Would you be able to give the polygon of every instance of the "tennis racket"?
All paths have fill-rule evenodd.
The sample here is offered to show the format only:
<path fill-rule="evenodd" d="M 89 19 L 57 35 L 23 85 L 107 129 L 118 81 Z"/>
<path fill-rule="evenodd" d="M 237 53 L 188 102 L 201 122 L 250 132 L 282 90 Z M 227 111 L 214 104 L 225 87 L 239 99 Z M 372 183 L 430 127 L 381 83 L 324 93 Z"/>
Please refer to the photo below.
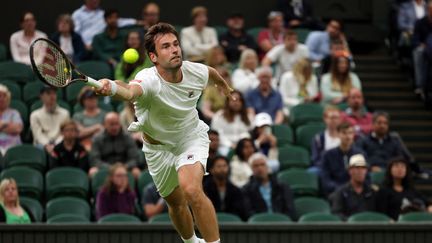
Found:
<path fill-rule="evenodd" d="M 30 57 L 32 68 L 40 80 L 51 86 L 62 88 L 67 86 L 74 82 L 79 81 L 84 82 L 88 85 L 97 88 L 101 88 L 102 84 L 98 81 L 80 72 L 55 42 L 44 38 L 38 38 L 30 45 Z M 118 85 L 117 94 L 123 97 L 129 97 L 129 90 Z"/>

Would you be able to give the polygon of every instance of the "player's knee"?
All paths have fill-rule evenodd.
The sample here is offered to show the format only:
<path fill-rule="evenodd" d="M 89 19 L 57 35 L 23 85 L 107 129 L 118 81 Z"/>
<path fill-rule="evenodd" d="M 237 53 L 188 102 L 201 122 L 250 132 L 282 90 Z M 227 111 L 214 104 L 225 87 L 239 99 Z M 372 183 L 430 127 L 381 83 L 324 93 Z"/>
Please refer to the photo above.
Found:
<path fill-rule="evenodd" d="M 185 197 L 189 204 L 193 204 L 201 200 L 202 196 L 203 196 L 203 192 L 201 187 L 197 185 L 186 185 L 185 187 L 184 185 L 183 191 L 185 195 Z"/>

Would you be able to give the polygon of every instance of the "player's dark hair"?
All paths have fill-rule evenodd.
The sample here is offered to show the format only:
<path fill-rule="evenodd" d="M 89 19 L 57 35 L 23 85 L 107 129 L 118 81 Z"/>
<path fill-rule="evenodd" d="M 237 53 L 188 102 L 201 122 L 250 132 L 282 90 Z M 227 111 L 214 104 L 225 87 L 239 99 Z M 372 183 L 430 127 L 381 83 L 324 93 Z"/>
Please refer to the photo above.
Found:
<path fill-rule="evenodd" d="M 173 26 L 167 23 L 158 23 L 149 28 L 147 32 L 144 37 L 144 45 L 147 52 L 148 53 L 152 52 L 157 54 L 156 51 L 155 46 L 155 42 L 156 38 L 160 35 L 171 34 L 175 35 L 178 40 L 179 38 L 178 34 L 177 32 Z"/>

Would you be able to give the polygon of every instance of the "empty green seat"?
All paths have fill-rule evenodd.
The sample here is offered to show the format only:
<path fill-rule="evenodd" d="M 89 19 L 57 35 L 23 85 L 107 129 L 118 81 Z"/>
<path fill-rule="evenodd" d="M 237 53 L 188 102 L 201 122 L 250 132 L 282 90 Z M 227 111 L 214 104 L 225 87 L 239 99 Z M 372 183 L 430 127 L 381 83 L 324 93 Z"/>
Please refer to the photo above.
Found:
<path fill-rule="evenodd" d="M 278 146 L 280 147 L 284 145 L 292 144 L 294 140 L 293 137 L 293 132 L 290 126 L 284 125 L 273 125 L 272 128 L 272 133 L 277 139 Z"/>
<path fill-rule="evenodd" d="M 71 214 L 67 213 L 63 213 L 65 214 L 60 214 L 52 217 L 47 220 L 47 224 L 69 224 L 86 223 L 90 223 L 90 220 L 80 215 Z"/>
<path fill-rule="evenodd" d="M 78 168 L 70 167 L 60 167 L 48 171 L 45 177 L 45 183 L 46 193 L 47 199 L 63 196 L 71 196 L 78 197 L 86 199 L 88 195 L 89 189 L 89 182 L 87 174 L 82 170 Z"/>
<path fill-rule="evenodd" d="M 74 104 L 77 102 L 78 96 L 81 90 L 85 85 L 83 82 L 75 82 L 65 88 L 65 100 L 70 104 Z"/>
<path fill-rule="evenodd" d="M 43 105 L 41 100 L 36 100 L 30 107 L 30 113 L 37 109 L 41 108 L 42 106 Z M 57 104 L 61 107 L 65 109 L 70 113 L 71 113 L 71 110 L 70 105 L 66 102 L 62 100 L 57 100 Z"/>
<path fill-rule="evenodd" d="M 432 214 L 427 212 L 412 212 L 408 213 L 399 215 L 398 223 L 399 222 L 432 222 Z"/>
<path fill-rule="evenodd" d="M 160 223 L 167 224 L 171 223 L 171 220 L 168 213 L 162 213 L 154 216 L 149 219 L 149 223 L 153 224 L 156 223 Z"/>
<path fill-rule="evenodd" d="M 371 182 L 372 184 L 377 185 L 381 185 L 383 183 L 385 176 L 385 171 L 380 171 L 378 172 L 370 172 Z"/>
<path fill-rule="evenodd" d="M 391 219 L 386 215 L 382 213 L 374 212 L 359 212 L 361 213 L 357 213 L 350 216 L 347 221 L 351 223 L 355 223 L 360 222 L 364 223 L 371 222 L 369 223 L 378 222 L 390 222 Z"/>
<path fill-rule="evenodd" d="M 215 28 L 215 29 L 218 37 L 222 36 L 221 35 L 226 33 L 228 29 L 226 26 L 221 25 L 212 26 Z"/>
<path fill-rule="evenodd" d="M 40 92 L 41 88 L 45 86 L 47 84 L 45 84 L 40 81 L 36 81 L 34 82 L 30 82 L 26 84 L 25 85 L 23 89 L 23 99 L 26 104 L 30 105 L 34 103 L 35 101 L 40 100 Z M 57 100 L 59 100 L 63 98 L 63 94 L 62 89 L 57 89 Z"/>
<path fill-rule="evenodd" d="M 7 47 L 2 43 L 0 43 L 0 62 L 6 61 L 7 59 Z"/>
<path fill-rule="evenodd" d="M 312 124 L 306 124 L 296 128 L 296 144 L 305 148 L 309 151 L 311 151 L 311 146 L 312 140 L 316 134 L 317 134 L 325 130 L 325 125 L 320 123 Z"/>
<path fill-rule="evenodd" d="M 153 180 L 148 170 L 143 170 L 138 180 L 138 183 L 139 191 L 141 191 L 148 185 L 153 182 Z"/>
<path fill-rule="evenodd" d="M 298 222 L 303 223 L 323 222 L 341 222 L 341 219 L 336 215 L 331 214 L 327 213 L 314 212 L 312 213 L 308 213 L 303 215 L 299 218 Z"/>
<path fill-rule="evenodd" d="M 42 172 L 44 172 L 46 167 L 46 157 L 45 152 L 29 144 L 21 144 L 8 149 L 5 155 L 4 160 L 4 167 L 7 168 L 15 166 L 29 166 Z"/>
<path fill-rule="evenodd" d="M 323 108 L 320 104 L 310 103 L 303 103 L 305 104 L 300 104 L 293 107 L 290 112 L 290 118 L 289 116 L 290 124 L 294 127 L 298 127 L 305 124 L 313 122 L 322 122 L 323 112 Z"/>
<path fill-rule="evenodd" d="M 273 224 L 288 223 L 292 222 L 291 218 L 288 216 L 283 214 L 277 213 L 259 213 L 252 216 L 248 219 L 248 223 L 254 224 L 267 223 Z"/>
<path fill-rule="evenodd" d="M 227 213 L 218 213 L 216 214 L 218 222 L 226 223 L 230 223 L 242 222 L 241 218 L 238 216 L 233 214 Z"/>
<path fill-rule="evenodd" d="M 305 43 L 307 37 L 310 31 L 309 29 L 300 28 L 297 28 L 293 30 L 297 33 L 298 38 L 298 42 L 301 43 Z"/>
<path fill-rule="evenodd" d="M 62 214 L 70 214 L 79 215 L 87 219 L 90 219 L 91 212 L 88 202 L 80 198 L 70 197 L 60 197 L 51 200 L 47 202 L 46 207 L 46 216 L 47 220 L 55 216 Z"/>
<path fill-rule="evenodd" d="M 34 169 L 29 167 L 18 166 L 14 167 L 8 168 L 2 171 L 0 175 L 1 179 L 9 178 L 13 178 L 16 182 L 18 187 L 19 195 L 29 197 L 37 200 L 41 199 L 43 191 L 43 177 L 40 171 Z"/>
<path fill-rule="evenodd" d="M 247 33 L 253 37 L 256 42 L 258 37 L 258 36 L 260 32 L 265 28 L 263 27 L 252 27 L 254 28 L 249 28 L 247 31 Z"/>
<path fill-rule="evenodd" d="M 0 83 L 6 86 L 10 92 L 11 94 L 11 100 L 21 100 L 22 95 L 21 93 L 21 89 L 19 85 L 16 81 L 8 80 L 1 80 Z"/>
<path fill-rule="evenodd" d="M 330 214 L 330 206 L 328 202 L 323 199 L 314 197 L 301 197 L 294 200 L 295 207 L 297 214 L 298 218 L 308 213 L 317 212 Z"/>
<path fill-rule="evenodd" d="M 284 145 L 286 146 L 279 147 L 279 154 L 280 170 L 283 170 L 291 168 L 308 168 L 310 165 L 310 158 L 309 153 L 306 149 L 302 147 L 289 145 Z"/>
<path fill-rule="evenodd" d="M 309 173 L 305 170 L 295 169 L 290 169 L 292 170 L 287 170 L 279 172 L 277 176 L 279 181 L 285 183 L 291 187 L 294 192 L 296 196 L 304 196 L 309 195 L 314 196 L 318 195 L 319 187 L 317 174 Z"/>
<path fill-rule="evenodd" d="M 36 222 L 40 222 L 42 221 L 43 213 L 43 209 L 39 201 L 35 200 L 35 199 L 23 196 L 21 196 L 19 200 L 20 200 L 20 204 L 28 209 L 32 214 L 35 219 Z"/>
<path fill-rule="evenodd" d="M 29 115 L 27 105 L 23 102 L 19 100 L 11 100 L 10 105 L 11 108 L 15 109 L 20 113 L 21 119 L 22 119 L 24 124 L 28 124 L 29 122 Z"/>
<path fill-rule="evenodd" d="M 97 80 L 104 78 L 112 79 L 113 77 L 112 69 L 109 64 L 103 61 L 85 61 L 78 64 L 77 67 L 80 71 L 84 73 L 90 77 Z"/>
<path fill-rule="evenodd" d="M 98 223 L 120 223 L 124 224 L 131 223 L 141 223 L 141 220 L 137 217 L 133 215 L 126 214 L 122 214 L 118 213 L 119 214 L 113 214 L 107 215 L 103 217 L 98 220 Z"/>
<path fill-rule="evenodd" d="M 98 190 L 102 187 L 105 182 L 108 175 L 108 170 L 106 169 L 100 169 L 91 179 L 91 187 L 93 196 L 96 197 Z M 135 181 L 133 176 L 129 171 L 128 174 L 128 178 L 129 184 L 132 190 L 136 189 L 135 188 Z"/>
<path fill-rule="evenodd" d="M 28 65 L 11 61 L 0 62 L 0 79 L 8 79 L 16 81 L 20 83 L 25 83 L 30 82 L 34 80 L 34 75 L 32 70 Z"/>

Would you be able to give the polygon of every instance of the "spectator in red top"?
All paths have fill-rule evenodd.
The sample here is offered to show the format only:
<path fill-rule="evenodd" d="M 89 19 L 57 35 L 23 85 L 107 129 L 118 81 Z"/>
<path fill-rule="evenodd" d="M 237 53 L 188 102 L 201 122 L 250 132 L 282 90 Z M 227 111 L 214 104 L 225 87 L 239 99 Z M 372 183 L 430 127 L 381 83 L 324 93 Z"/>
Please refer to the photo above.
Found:
<path fill-rule="evenodd" d="M 349 93 L 347 100 L 349 106 L 342 114 L 342 120 L 350 123 L 354 128 L 356 132 L 356 135 L 364 135 L 368 134 L 372 131 L 373 117 L 371 113 L 366 111 L 364 105 L 364 99 L 361 90 L 356 88 L 352 88 Z"/>
<path fill-rule="evenodd" d="M 268 16 L 268 28 L 261 31 L 258 36 L 257 40 L 259 48 L 259 55 L 260 61 L 264 57 L 267 52 L 275 46 L 279 44 L 284 44 L 284 32 L 285 34 L 283 15 L 281 12 L 275 11 L 271 11 Z"/>

